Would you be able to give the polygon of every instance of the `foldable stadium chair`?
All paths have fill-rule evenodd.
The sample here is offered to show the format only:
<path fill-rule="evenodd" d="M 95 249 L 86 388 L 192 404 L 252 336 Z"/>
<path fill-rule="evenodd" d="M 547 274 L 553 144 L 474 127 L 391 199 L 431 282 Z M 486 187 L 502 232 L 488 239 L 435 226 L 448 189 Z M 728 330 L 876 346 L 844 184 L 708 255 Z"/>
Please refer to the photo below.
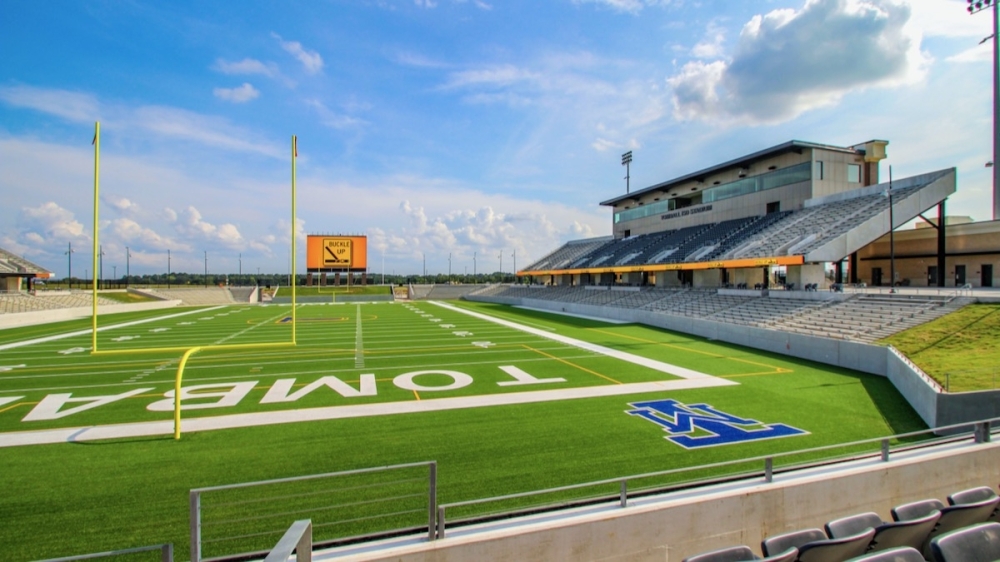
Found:
<path fill-rule="evenodd" d="M 991 515 L 996 504 L 996 499 L 945 507 L 943 503 L 935 499 L 929 499 L 898 506 L 892 509 L 893 518 L 897 521 L 904 521 L 918 518 L 936 510 L 941 512 L 940 518 L 921 549 L 925 557 L 930 559 L 931 555 L 930 544 L 933 539 L 948 532 L 975 524 L 985 522 Z"/>
<path fill-rule="evenodd" d="M 874 534 L 874 529 L 867 529 L 861 533 L 841 538 L 831 539 L 820 529 L 809 529 L 801 531 L 796 531 L 764 539 L 762 543 L 762 550 L 765 555 L 786 550 L 792 547 L 798 548 L 799 552 L 797 560 L 801 562 L 838 562 L 864 554 Z"/>
<path fill-rule="evenodd" d="M 826 530 L 831 538 L 838 538 L 856 534 L 868 528 L 873 528 L 876 532 L 868 548 L 870 552 L 906 547 L 921 549 L 940 517 L 940 512 L 935 510 L 925 516 L 898 522 L 884 522 L 877 514 L 872 512 L 849 516 L 826 523 Z"/>
<path fill-rule="evenodd" d="M 990 523 L 975 525 L 950 532 L 939 536 L 932 540 L 931 547 L 933 558 L 936 562 L 991 562 L 1000 559 L 1000 523 Z"/>
<path fill-rule="evenodd" d="M 781 553 L 774 556 L 762 559 L 754 554 L 752 550 L 746 546 L 736 546 L 709 552 L 685 558 L 682 562 L 749 562 L 753 561 L 760 562 L 795 562 L 798 552 L 796 548 L 791 548 Z"/>
<path fill-rule="evenodd" d="M 924 562 L 924 557 L 918 550 L 908 547 L 900 547 L 869 554 L 856 558 L 851 559 L 847 562 Z"/>
<path fill-rule="evenodd" d="M 996 522 L 1000 522 L 1000 497 L 989 487 L 984 486 L 958 492 L 949 496 L 948 501 L 950 505 L 959 505 L 974 504 L 986 501 L 993 500 L 997 502 L 992 513 L 988 518 L 989 521 Z"/>

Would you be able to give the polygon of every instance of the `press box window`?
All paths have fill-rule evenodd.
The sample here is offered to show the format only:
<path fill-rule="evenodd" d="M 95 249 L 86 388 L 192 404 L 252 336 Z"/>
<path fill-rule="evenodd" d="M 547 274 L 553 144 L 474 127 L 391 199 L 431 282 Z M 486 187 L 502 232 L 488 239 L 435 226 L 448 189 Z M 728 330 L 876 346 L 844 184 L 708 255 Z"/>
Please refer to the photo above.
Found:
<path fill-rule="evenodd" d="M 857 164 L 848 164 L 847 171 L 847 181 L 850 183 L 861 183 L 861 166 Z"/>
<path fill-rule="evenodd" d="M 814 161 L 814 179 L 819 180 L 824 180 L 824 165 L 823 161 Z"/>

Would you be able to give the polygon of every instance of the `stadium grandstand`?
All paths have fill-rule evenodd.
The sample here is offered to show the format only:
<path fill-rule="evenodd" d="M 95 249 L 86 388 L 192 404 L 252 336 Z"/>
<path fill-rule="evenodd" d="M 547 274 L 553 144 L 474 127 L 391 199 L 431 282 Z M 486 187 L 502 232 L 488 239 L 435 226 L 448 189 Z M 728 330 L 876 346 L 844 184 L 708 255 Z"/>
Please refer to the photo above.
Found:
<path fill-rule="evenodd" d="M 517 273 L 538 284 L 563 286 L 632 286 L 769 289 L 776 284 L 792 289 L 827 289 L 843 282 L 880 284 L 883 279 L 859 279 L 858 252 L 893 230 L 937 207 L 938 216 L 944 216 L 944 202 L 956 189 L 956 171 L 951 168 L 880 184 L 879 162 L 885 158 L 888 141 L 874 140 L 847 148 L 794 140 L 602 202 L 613 210 L 613 233 L 612 237 L 571 241 Z M 936 256 L 939 274 L 932 284 L 945 287 L 944 243 Z M 946 228 L 936 228 L 939 239 L 946 240 Z"/>
<path fill-rule="evenodd" d="M 0 292 L 9 293 L 17 293 L 25 290 L 25 280 L 27 280 L 27 288 L 30 289 L 34 284 L 34 279 L 46 279 L 51 277 L 51 272 L 36 264 L 7 250 L 0 248 Z"/>

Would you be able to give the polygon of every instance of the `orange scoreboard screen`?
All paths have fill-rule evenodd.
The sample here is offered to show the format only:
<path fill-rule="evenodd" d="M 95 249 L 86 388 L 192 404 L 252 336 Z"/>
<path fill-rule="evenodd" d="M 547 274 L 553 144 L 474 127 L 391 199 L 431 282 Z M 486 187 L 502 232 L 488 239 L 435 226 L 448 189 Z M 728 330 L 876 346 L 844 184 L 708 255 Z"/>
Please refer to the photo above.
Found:
<path fill-rule="evenodd" d="M 307 252 L 306 261 L 308 270 L 322 270 L 326 269 L 339 270 L 367 270 L 367 238 L 363 236 L 342 236 L 308 235 L 307 240 Z"/>

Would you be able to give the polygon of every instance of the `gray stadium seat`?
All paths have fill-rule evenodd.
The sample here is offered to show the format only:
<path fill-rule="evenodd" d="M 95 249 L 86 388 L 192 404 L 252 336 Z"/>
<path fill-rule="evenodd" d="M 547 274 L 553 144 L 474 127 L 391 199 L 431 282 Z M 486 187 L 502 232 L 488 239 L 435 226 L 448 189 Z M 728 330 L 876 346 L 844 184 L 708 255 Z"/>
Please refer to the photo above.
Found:
<path fill-rule="evenodd" d="M 682 562 L 748 562 L 752 561 L 761 562 L 793 562 L 797 559 L 798 549 L 792 548 L 778 554 L 762 559 L 754 554 L 752 550 L 746 546 L 736 546 L 700 554 L 685 558 Z"/>
<path fill-rule="evenodd" d="M 721 549 L 685 558 L 682 562 L 739 562 L 752 561 L 758 558 L 748 546 L 736 546 Z"/>
<path fill-rule="evenodd" d="M 956 530 L 939 536 L 932 540 L 931 548 L 935 562 L 992 562 L 1000 559 L 1000 523 L 984 523 Z"/>
<path fill-rule="evenodd" d="M 926 515 L 932 511 L 936 510 L 941 512 L 941 516 L 921 550 L 926 557 L 930 558 L 930 543 L 936 537 L 957 529 L 971 525 L 985 522 L 992 514 L 999 498 L 993 498 L 977 502 L 950 506 L 946 506 L 937 499 L 923 500 L 899 506 L 892 509 L 893 518 L 897 521 L 912 520 Z"/>
<path fill-rule="evenodd" d="M 851 559 L 847 562 L 924 562 L 924 557 L 918 550 L 908 547 L 899 547 L 874 553 Z"/>
<path fill-rule="evenodd" d="M 876 532 L 869 547 L 869 551 L 879 551 L 901 547 L 922 548 L 940 517 L 940 512 L 933 511 L 927 515 L 904 521 L 894 522 L 885 522 L 876 514 L 872 512 L 855 515 L 832 521 L 826 524 L 827 531 L 831 538 L 838 538 L 856 534 L 867 528 L 873 528 Z"/>
<path fill-rule="evenodd" d="M 992 488 L 984 486 L 958 492 L 949 496 L 948 499 L 950 505 L 958 505 L 973 504 L 997 498 L 998 502 L 988 520 L 995 522 L 1000 522 L 1000 499 Z"/>
<path fill-rule="evenodd" d="M 864 554 L 875 532 L 872 528 L 857 534 L 841 538 L 829 539 L 825 533 L 819 529 L 802 530 L 767 538 L 762 543 L 762 550 L 767 555 L 793 547 L 798 548 L 799 552 L 797 560 L 801 562 L 838 562 Z"/>

